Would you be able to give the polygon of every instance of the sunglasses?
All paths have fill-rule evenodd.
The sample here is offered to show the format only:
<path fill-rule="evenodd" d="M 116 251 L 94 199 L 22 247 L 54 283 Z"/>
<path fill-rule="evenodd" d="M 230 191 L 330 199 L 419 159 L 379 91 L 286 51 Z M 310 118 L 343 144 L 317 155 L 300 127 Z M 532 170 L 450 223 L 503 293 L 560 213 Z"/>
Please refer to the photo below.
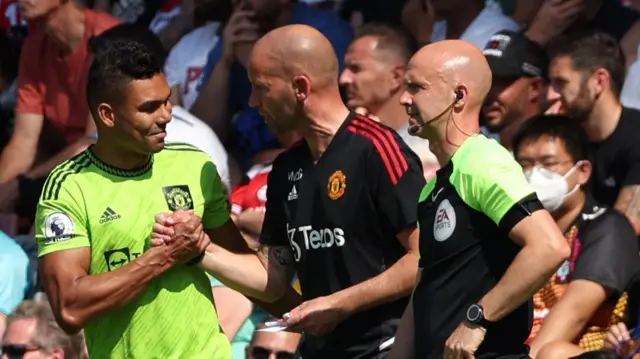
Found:
<path fill-rule="evenodd" d="M 6 355 L 11 359 L 20 359 L 28 352 L 37 351 L 41 348 L 34 346 L 23 345 L 11 344 L 7 344 L 0 347 L 1 348 L 0 353 Z"/>
<path fill-rule="evenodd" d="M 297 354 L 285 351 L 273 351 L 270 349 L 258 346 L 253 346 L 255 347 L 251 347 L 250 352 L 253 358 L 254 359 L 269 359 L 271 354 L 274 354 L 276 359 L 296 359 L 298 358 Z"/>

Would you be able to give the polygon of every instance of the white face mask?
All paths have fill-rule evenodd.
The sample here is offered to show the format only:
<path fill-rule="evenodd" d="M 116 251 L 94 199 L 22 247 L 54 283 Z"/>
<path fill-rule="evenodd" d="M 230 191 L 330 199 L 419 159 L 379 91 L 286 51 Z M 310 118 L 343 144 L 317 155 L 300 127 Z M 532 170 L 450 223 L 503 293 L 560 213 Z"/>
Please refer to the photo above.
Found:
<path fill-rule="evenodd" d="M 565 178 L 569 177 L 583 161 L 579 161 L 564 175 L 539 167 L 535 167 L 525 173 L 527 180 L 534 188 L 540 201 L 547 210 L 553 212 L 560 208 L 566 198 L 576 192 L 581 187 L 577 184 L 571 191 Z"/>

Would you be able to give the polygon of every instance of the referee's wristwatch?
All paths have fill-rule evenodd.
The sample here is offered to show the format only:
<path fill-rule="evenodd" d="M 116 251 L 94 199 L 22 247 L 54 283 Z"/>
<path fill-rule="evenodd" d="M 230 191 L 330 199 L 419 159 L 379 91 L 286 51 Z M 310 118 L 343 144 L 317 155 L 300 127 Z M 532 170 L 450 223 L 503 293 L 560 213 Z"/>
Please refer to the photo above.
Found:
<path fill-rule="evenodd" d="M 492 323 L 485 318 L 484 314 L 484 310 L 481 305 L 476 303 L 469 306 L 466 313 L 466 321 L 471 324 L 479 326 L 487 329 Z"/>

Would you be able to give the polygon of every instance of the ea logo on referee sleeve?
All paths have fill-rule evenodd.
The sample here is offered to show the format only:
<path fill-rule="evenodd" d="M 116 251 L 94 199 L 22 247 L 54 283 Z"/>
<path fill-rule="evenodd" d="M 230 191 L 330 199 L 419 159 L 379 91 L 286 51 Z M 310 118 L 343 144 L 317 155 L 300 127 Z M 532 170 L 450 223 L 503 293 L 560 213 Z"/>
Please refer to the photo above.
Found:
<path fill-rule="evenodd" d="M 332 200 L 336 200 L 343 196 L 346 189 L 346 177 L 340 169 L 332 174 L 329 178 L 328 185 L 328 195 Z"/>
<path fill-rule="evenodd" d="M 179 209 L 186 210 L 193 209 L 193 201 L 189 189 L 187 185 L 178 185 L 176 186 L 171 186 L 163 187 L 163 192 L 169 208 L 170 210 L 175 211 Z"/>
<path fill-rule="evenodd" d="M 437 209 L 433 229 L 433 233 L 435 240 L 441 242 L 447 240 L 451 236 L 455 229 L 456 223 L 456 214 L 449 200 L 445 199 L 439 205 Z"/>
<path fill-rule="evenodd" d="M 46 217 L 45 222 L 44 235 L 47 240 L 46 243 L 53 243 L 70 239 L 73 235 L 74 231 L 74 225 L 72 220 L 66 213 L 62 212 L 53 212 Z"/>

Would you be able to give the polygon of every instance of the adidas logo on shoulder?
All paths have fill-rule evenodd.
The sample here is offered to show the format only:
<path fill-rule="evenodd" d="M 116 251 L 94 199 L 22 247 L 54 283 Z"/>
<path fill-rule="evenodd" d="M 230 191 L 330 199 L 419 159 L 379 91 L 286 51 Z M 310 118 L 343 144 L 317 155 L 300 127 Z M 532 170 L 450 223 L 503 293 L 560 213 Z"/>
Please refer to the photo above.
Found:
<path fill-rule="evenodd" d="M 100 224 L 116 220 L 121 218 L 122 217 L 109 207 L 104 211 L 104 212 L 99 221 Z"/>

